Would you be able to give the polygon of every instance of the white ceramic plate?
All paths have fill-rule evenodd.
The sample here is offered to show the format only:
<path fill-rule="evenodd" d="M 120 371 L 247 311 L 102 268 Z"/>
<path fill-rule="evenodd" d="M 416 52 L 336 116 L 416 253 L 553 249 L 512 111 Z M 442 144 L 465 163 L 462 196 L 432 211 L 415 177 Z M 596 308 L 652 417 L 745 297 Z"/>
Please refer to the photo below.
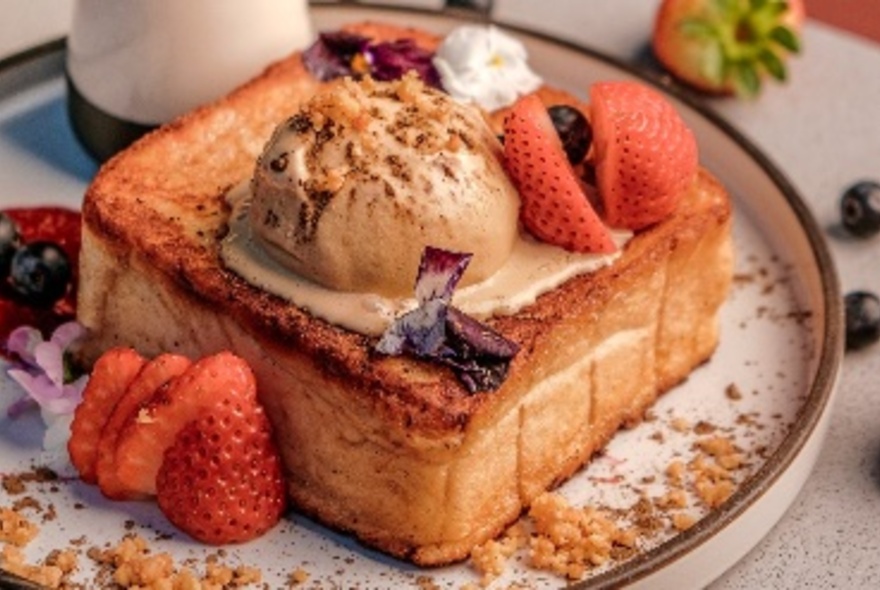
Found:
<path fill-rule="evenodd" d="M 694 527 L 678 534 L 668 527 L 645 540 L 634 557 L 597 568 L 584 579 L 583 587 L 615 587 L 626 584 L 654 588 L 703 587 L 743 556 L 781 517 L 808 476 L 822 442 L 842 354 L 841 315 L 836 276 L 819 230 L 802 202 L 782 174 L 735 130 L 685 96 L 669 92 L 699 139 L 702 162 L 722 180 L 734 197 L 737 280 L 723 313 L 722 342 L 715 356 L 685 383 L 662 398 L 647 422 L 614 438 L 606 452 L 560 489 L 576 505 L 628 507 L 643 493 L 660 496 L 665 468 L 672 459 L 691 460 L 699 434 L 676 427 L 706 423 L 735 440 L 747 459 L 747 466 L 737 471 L 737 492 L 720 507 L 709 511 L 692 499 L 689 510 L 698 519 Z M 65 115 L 62 44 L 56 43 L 0 63 L 0 207 L 60 203 L 75 207 L 96 168 L 74 140 Z M 457 588 L 478 578 L 467 565 L 424 571 L 361 548 L 357 543 L 294 514 L 261 540 L 227 550 L 226 563 L 259 565 L 269 587 L 282 587 L 291 571 L 301 568 L 310 574 L 306 587 L 415 588 L 425 576 L 441 588 Z M 50 484 L 28 484 L 27 494 L 39 499 L 44 511 L 31 514 L 41 525 L 41 534 L 25 550 L 31 562 L 84 537 L 88 546 L 114 544 L 126 533 L 138 532 L 151 541 L 154 551 L 166 551 L 198 568 L 214 552 L 175 532 L 152 503 L 109 503 L 93 488 L 71 478 Z M 549 82 L 583 95 L 593 80 L 640 77 L 626 66 L 588 50 L 518 31 L 528 48 L 533 67 Z M 0 473 L 18 474 L 58 459 L 41 451 L 43 425 L 35 414 L 12 420 L 0 416 Z M 318 29 L 331 30 L 348 21 L 376 19 L 445 32 L 461 22 L 454 17 L 415 11 L 325 6 L 313 9 Z M 563 587 L 566 580 L 528 568 L 521 554 L 512 560 L 497 587 L 518 583 L 526 587 Z M 90 587 L 97 584 L 84 554 L 78 579 Z M 0 380 L 0 407 L 13 396 L 9 381 Z M 0 489 L 0 507 L 21 499 Z"/>

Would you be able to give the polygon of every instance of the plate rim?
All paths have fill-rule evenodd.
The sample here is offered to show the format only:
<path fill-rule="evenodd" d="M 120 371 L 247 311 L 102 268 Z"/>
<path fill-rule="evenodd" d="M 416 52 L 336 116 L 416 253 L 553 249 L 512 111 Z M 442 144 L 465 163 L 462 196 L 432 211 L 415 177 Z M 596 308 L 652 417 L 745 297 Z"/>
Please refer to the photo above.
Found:
<path fill-rule="evenodd" d="M 815 327 L 823 331 L 817 341 L 816 362 L 810 385 L 797 418 L 798 428 L 791 428 L 774 451 L 748 479 L 742 483 L 724 506 L 707 514 L 693 527 L 613 568 L 570 586 L 577 589 L 618 587 L 642 581 L 694 551 L 723 530 L 762 498 L 785 473 L 814 434 L 823 417 L 829 410 L 842 367 L 844 352 L 844 314 L 838 274 L 823 231 L 804 200 L 787 175 L 769 156 L 726 119 L 712 109 L 702 96 L 678 84 L 667 75 L 611 55 L 588 45 L 523 26 L 485 18 L 466 10 L 451 8 L 437 10 L 369 2 L 343 2 L 334 3 L 310 2 L 312 11 L 342 11 L 354 9 L 366 12 L 419 15 L 424 18 L 452 18 L 467 22 L 494 24 L 515 34 L 529 37 L 593 59 L 649 84 L 686 105 L 733 142 L 756 164 L 780 193 L 803 233 L 812 259 L 818 272 L 823 312 L 823 322 Z M 49 58 L 63 57 L 67 40 L 62 37 L 44 42 L 0 58 L 0 78 Z M 36 79 L 44 80 L 48 72 L 40 72 Z M 0 86 L 0 101 L 8 98 Z M 51 72 L 49 78 L 63 73 Z"/>

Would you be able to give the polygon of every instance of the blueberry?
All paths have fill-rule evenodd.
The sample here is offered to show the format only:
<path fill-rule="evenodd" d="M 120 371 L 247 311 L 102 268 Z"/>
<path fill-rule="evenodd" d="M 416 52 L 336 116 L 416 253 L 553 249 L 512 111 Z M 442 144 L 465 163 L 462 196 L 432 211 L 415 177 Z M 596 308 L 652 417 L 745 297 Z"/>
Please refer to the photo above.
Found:
<path fill-rule="evenodd" d="M 0 212 L 0 278 L 4 278 L 8 275 L 11 262 L 14 254 L 22 246 L 22 240 L 18 226 L 12 218 L 4 212 Z"/>
<path fill-rule="evenodd" d="M 855 291 L 845 295 L 846 349 L 851 350 L 860 349 L 880 340 L 880 300 L 875 294 L 864 291 Z"/>
<path fill-rule="evenodd" d="M 64 295 L 72 274 L 70 261 L 64 251 L 55 243 L 44 241 L 35 241 L 20 247 L 12 258 L 8 280 L 11 288 L 29 304 L 36 306 L 50 306 Z"/>
<path fill-rule="evenodd" d="M 842 222 L 845 228 L 856 236 L 867 237 L 880 233 L 880 183 L 873 181 L 861 181 L 854 184 L 845 191 L 840 202 Z"/>
<path fill-rule="evenodd" d="M 568 105 L 556 105 L 548 108 L 548 112 L 555 128 L 561 140 L 568 159 L 572 164 L 578 164 L 584 159 L 589 150 L 592 139 L 592 129 L 587 119 L 581 111 Z"/>

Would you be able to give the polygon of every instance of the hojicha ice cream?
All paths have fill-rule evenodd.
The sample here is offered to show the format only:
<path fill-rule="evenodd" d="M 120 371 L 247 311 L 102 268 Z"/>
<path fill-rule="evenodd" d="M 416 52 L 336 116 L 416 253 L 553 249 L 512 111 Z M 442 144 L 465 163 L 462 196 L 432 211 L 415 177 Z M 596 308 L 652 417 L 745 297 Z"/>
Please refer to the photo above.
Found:
<path fill-rule="evenodd" d="M 277 130 L 259 160 L 251 186 L 253 198 L 249 216 L 255 236 L 270 255 L 297 274 L 333 290 L 398 296 L 411 295 L 418 262 L 426 245 L 475 254 L 462 284 L 476 283 L 494 274 L 507 260 L 516 238 L 519 198 L 503 170 L 500 158 L 501 145 L 477 110 L 466 107 L 410 75 L 397 83 L 343 80 L 324 90 Z"/>

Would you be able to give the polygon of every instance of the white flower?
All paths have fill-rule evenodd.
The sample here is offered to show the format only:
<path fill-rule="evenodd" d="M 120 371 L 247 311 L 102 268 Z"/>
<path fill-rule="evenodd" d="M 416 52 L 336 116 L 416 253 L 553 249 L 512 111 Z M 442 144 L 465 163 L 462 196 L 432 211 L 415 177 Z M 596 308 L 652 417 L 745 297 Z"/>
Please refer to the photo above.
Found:
<path fill-rule="evenodd" d="M 436 53 L 433 62 L 440 76 L 443 88 L 454 98 L 465 102 L 473 101 L 490 112 L 512 104 L 520 95 L 535 91 L 542 83 L 541 78 L 530 69 L 527 62 L 527 52 L 523 44 L 494 26 L 464 25 L 454 30 L 446 37 Z"/>
<path fill-rule="evenodd" d="M 44 341 L 41 334 L 37 329 L 27 326 L 19 327 L 9 335 L 5 348 L 15 361 L 6 371 L 8 376 L 20 386 L 20 398 L 8 407 L 7 414 L 13 418 L 35 405 L 39 407 L 43 421 L 47 428 L 44 438 L 44 448 L 49 449 L 66 443 L 74 410 L 81 400 L 89 376 L 83 375 L 74 379 L 69 373 L 66 358 L 67 350 L 84 335 L 84 327 L 75 322 L 68 322 L 58 327 L 48 341 Z"/>

